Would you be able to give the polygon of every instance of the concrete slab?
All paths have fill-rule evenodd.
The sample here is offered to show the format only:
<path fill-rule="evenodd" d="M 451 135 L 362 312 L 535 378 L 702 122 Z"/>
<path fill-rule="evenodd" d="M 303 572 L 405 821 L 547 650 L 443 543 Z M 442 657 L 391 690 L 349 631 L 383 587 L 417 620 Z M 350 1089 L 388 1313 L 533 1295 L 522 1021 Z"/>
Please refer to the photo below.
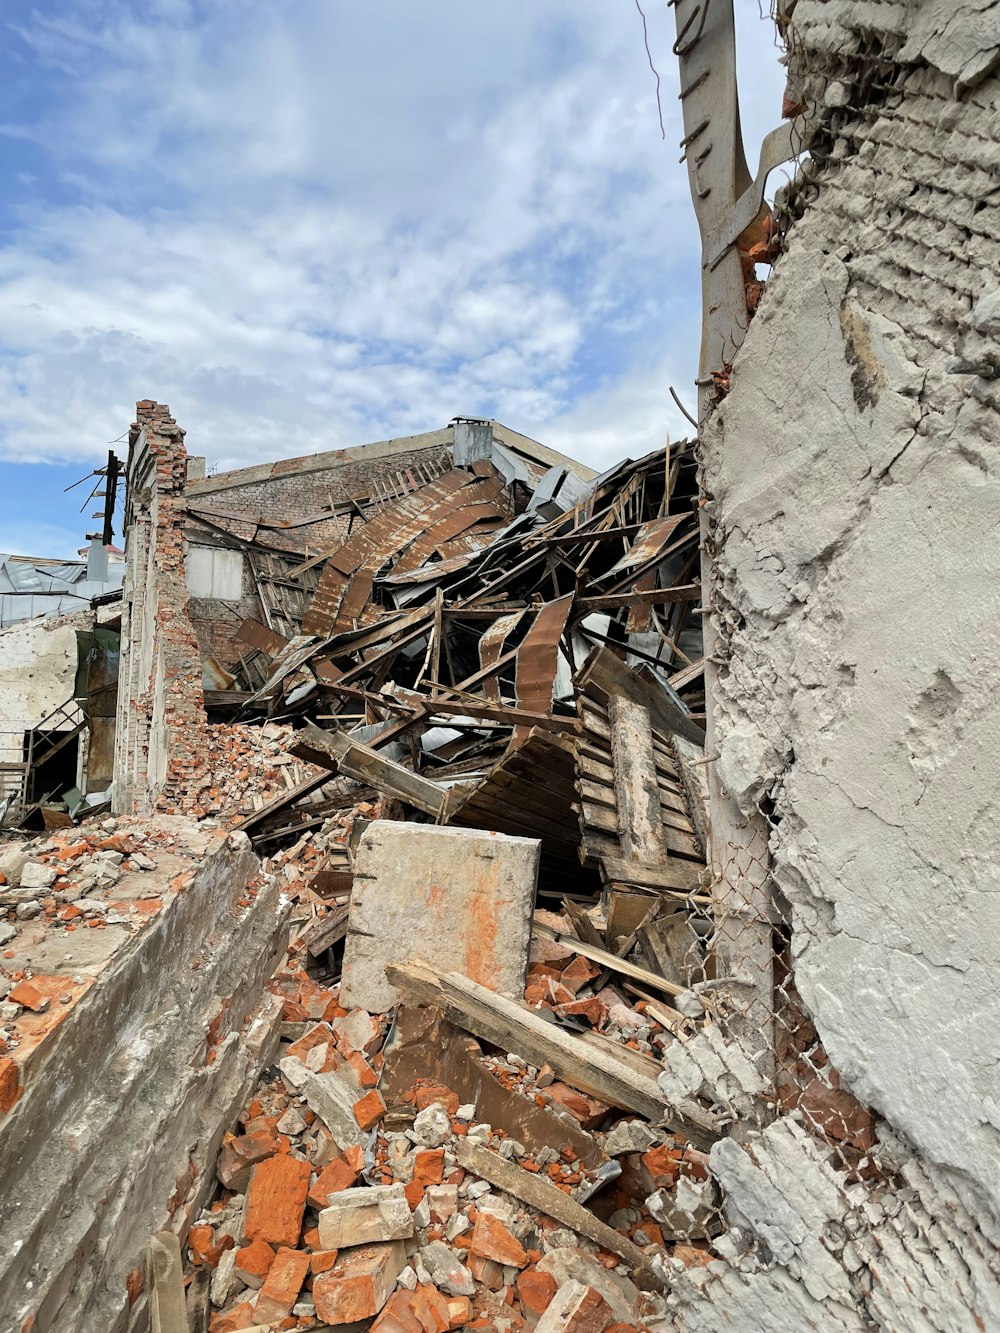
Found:
<path fill-rule="evenodd" d="M 499 993 L 519 1000 L 523 995 L 538 869 L 540 842 L 483 831 L 378 820 L 365 831 L 358 847 L 341 991 L 341 1005 L 380 1013 L 395 1005 L 399 997 L 384 975 L 385 965 L 422 958 L 444 964 Z"/>

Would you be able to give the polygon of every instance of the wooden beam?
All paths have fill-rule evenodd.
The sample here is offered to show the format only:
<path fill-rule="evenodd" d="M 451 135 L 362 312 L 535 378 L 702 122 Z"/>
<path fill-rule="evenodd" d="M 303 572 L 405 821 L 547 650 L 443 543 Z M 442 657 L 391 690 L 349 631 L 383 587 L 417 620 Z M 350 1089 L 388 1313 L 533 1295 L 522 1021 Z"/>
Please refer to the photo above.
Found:
<path fill-rule="evenodd" d="M 435 817 L 441 814 L 445 805 L 447 792 L 436 784 L 375 752 L 368 746 L 352 740 L 340 731 L 326 731 L 309 722 L 298 735 L 302 738 L 289 748 L 295 756 L 322 764 L 334 772 L 339 772 L 392 795 Z"/>
<path fill-rule="evenodd" d="M 649 1268 L 650 1260 L 634 1242 L 599 1219 L 583 1205 L 564 1193 L 547 1178 L 530 1173 L 522 1167 L 475 1143 L 460 1138 L 455 1148 L 458 1160 L 463 1169 L 493 1185 L 598 1244 L 603 1249 L 624 1259 L 633 1271 Z"/>
<path fill-rule="evenodd" d="M 692 1103 L 681 1112 L 667 1105 L 654 1077 L 642 1078 L 624 1061 L 611 1052 L 591 1048 L 570 1033 L 523 1004 L 494 993 L 456 972 L 442 972 L 420 960 L 404 964 L 389 964 L 386 969 L 388 981 L 419 1003 L 439 1007 L 454 1024 L 506 1050 L 513 1049 L 538 1068 L 547 1063 L 561 1080 L 607 1104 L 634 1111 L 654 1122 L 663 1122 L 696 1145 L 705 1149 L 721 1135 L 714 1116 Z M 568 947 L 575 947 L 570 937 L 565 937 Z"/>

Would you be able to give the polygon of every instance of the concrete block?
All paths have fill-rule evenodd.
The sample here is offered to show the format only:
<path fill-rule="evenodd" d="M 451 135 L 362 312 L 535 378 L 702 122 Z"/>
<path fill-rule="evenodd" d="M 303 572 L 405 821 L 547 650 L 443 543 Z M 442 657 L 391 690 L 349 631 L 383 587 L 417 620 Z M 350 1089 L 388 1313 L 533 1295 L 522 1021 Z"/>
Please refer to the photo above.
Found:
<path fill-rule="evenodd" d="M 410 1238 L 414 1231 L 413 1218 L 401 1183 L 381 1186 L 348 1188 L 330 1197 L 327 1207 L 319 1213 L 318 1226 L 321 1246 L 325 1251 L 372 1243 Z"/>
<path fill-rule="evenodd" d="M 401 1239 L 385 1244 L 362 1245 L 345 1251 L 330 1270 L 316 1276 L 313 1282 L 313 1297 L 318 1318 L 335 1327 L 374 1317 L 382 1309 L 406 1263 L 405 1245 Z"/>
<path fill-rule="evenodd" d="M 357 856 L 340 997 L 341 1005 L 378 1013 L 388 1011 L 400 998 L 385 977 L 385 965 L 423 958 L 447 966 L 505 996 L 519 1000 L 523 994 L 539 860 L 539 841 L 471 830 L 377 820 L 362 835 Z"/>

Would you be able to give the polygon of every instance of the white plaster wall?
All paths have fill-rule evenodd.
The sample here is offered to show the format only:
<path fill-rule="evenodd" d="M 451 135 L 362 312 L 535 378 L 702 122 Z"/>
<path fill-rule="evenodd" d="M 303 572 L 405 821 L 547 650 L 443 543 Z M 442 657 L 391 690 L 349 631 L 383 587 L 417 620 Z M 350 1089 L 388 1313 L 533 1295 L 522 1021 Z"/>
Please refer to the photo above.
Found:
<path fill-rule="evenodd" d="M 0 760 L 19 761 L 22 757 L 23 733 L 68 699 L 73 693 L 77 661 L 77 630 L 82 625 L 79 617 L 40 617 L 0 631 Z"/>

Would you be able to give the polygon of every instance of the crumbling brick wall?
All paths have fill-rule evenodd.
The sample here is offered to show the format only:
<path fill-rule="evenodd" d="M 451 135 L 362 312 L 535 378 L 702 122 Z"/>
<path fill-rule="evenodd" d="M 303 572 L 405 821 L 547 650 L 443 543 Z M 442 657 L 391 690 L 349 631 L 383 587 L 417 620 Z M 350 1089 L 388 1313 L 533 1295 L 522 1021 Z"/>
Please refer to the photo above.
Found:
<path fill-rule="evenodd" d="M 206 721 L 202 685 L 201 651 L 188 611 L 185 554 L 183 490 L 186 482 L 187 456 L 181 431 L 165 406 L 145 399 L 137 404 L 137 418 L 131 430 L 128 474 L 130 518 L 127 535 L 127 566 L 124 590 L 122 671 L 120 679 L 115 784 L 115 809 L 138 812 L 155 808 L 188 812 L 193 808 L 192 779 L 205 748 Z"/>

